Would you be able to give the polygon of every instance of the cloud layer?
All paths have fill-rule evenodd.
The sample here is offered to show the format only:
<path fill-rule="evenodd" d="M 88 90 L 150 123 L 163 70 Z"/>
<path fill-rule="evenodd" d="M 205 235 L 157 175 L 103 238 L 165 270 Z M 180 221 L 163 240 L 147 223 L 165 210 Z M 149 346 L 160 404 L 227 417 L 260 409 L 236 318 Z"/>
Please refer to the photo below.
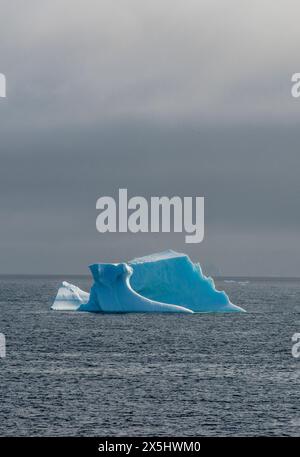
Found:
<path fill-rule="evenodd" d="M 300 191 L 298 172 L 300 164 L 299 137 L 300 101 L 291 98 L 291 75 L 299 70 L 298 47 L 300 32 L 298 22 L 299 4 L 296 0 L 260 1 L 172 0 L 145 2 L 140 0 L 48 1 L 28 0 L 24 2 L 1 2 L 0 72 L 7 76 L 7 99 L 0 100 L 0 206 L 1 210 L 0 249 L 5 262 L 0 266 L 0 273 L 61 272 L 84 273 L 89 262 L 125 259 L 168 248 L 186 251 L 196 260 L 213 264 L 224 274 L 300 276 L 298 231 L 300 219 L 297 207 Z M 97 198 L 103 195 L 116 195 L 119 187 L 126 187 L 131 195 L 206 196 L 205 242 L 192 248 L 184 244 L 182 235 L 100 235 L 95 228 Z"/>

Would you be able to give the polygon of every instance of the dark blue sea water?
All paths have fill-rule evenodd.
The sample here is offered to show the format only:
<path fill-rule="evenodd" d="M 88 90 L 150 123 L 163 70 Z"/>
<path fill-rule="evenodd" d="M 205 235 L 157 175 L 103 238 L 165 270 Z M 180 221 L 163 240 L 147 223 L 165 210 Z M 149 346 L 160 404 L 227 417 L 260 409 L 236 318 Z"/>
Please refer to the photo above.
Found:
<path fill-rule="evenodd" d="M 247 283 L 217 281 L 218 288 L 225 289 L 233 302 L 247 309 L 247 314 L 143 315 L 97 315 L 81 313 L 63 313 L 49 310 L 62 278 L 88 291 L 90 285 L 89 279 L 81 277 L 1 277 L 0 282 L 0 331 L 6 335 L 8 356 L 0 361 L 0 435 L 63 435 L 101 436 L 108 435 L 190 435 L 205 436 L 300 435 L 300 360 L 292 357 L 292 335 L 300 330 L 300 280 L 251 280 Z"/>

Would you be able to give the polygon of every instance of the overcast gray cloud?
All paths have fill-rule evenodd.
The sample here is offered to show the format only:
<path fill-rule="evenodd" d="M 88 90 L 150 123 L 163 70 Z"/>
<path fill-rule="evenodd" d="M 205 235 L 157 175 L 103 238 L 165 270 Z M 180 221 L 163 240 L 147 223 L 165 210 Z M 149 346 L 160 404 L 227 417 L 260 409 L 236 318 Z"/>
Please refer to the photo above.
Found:
<path fill-rule="evenodd" d="M 269 0 L 242 2 L 235 0 L 224 2 L 213 0 L 171 0 L 146 2 L 138 0 L 105 0 L 85 1 L 57 0 L 44 2 L 30 0 L 25 2 L 1 2 L 1 65 L 8 75 L 10 104 L 7 122 L 13 129 L 17 123 L 29 128 L 32 122 L 49 129 L 52 125 L 109 122 L 117 120 L 140 119 L 169 122 L 176 120 L 210 124 L 257 121 L 266 123 L 294 121 L 294 114 L 300 112 L 290 97 L 290 76 L 296 69 L 300 33 L 298 23 L 299 3 L 295 0 L 273 2 Z"/>
<path fill-rule="evenodd" d="M 1 273 L 29 272 L 86 272 L 87 263 L 123 259 L 170 247 L 184 251 L 205 264 L 214 264 L 224 274 L 267 275 L 300 275 L 299 248 L 299 139 L 300 102 L 290 96 L 292 73 L 299 71 L 298 46 L 300 35 L 298 23 L 299 2 L 290 0 L 273 2 L 269 0 L 247 2 L 204 0 L 149 2 L 139 0 L 101 1 L 28 1 L 2 2 L 0 24 L 0 72 L 6 73 L 8 98 L 0 101 L 0 195 L 1 225 L 0 229 Z M 206 199 L 205 241 L 198 246 L 184 245 L 184 235 L 101 235 L 95 230 L 96 200 L 100 195 L 115 195 L 119 187 L 128 187 L 130 195 L 204 195 Z"/>

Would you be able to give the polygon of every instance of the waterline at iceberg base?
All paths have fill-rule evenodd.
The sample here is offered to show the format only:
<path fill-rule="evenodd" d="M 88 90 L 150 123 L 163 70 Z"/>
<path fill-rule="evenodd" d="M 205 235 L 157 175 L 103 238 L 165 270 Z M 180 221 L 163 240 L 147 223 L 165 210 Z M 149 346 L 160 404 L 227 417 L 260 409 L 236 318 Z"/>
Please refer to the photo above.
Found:
<path fill-rule="evenodd" d="M 168 250 L 163 252 L 135 259 L 126 263 L 110 264 L 104 263 L 94 264 L 89 267 L 93 277 L 94 281 L 90 294 L 67 282 L 63 282 L 51 308 L 55 310 L 67 311 L 71 310 L 104 313 L 193 313 L 216 312 L 245 312 L 242 308 L 232 304 L 225 292 L 216 290 L 213 279 L 205 276 L 202 272 L 200 264 L 192 262 L 187 255 Z"/>

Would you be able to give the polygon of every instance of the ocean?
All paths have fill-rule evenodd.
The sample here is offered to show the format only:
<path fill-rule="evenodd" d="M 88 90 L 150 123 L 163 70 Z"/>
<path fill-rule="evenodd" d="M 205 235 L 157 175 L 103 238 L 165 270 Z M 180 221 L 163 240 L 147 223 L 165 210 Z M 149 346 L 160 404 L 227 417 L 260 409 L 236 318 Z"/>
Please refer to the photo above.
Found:
<path fill-rule="evenodd" d="M 89 291 L 90 279 L 85 277 L 23 276 L 1 276 L 0 281 L 0 331 L 6 336 L 6 358 L 0 358 L 0 436 L 261 436 L 300 436 L 300 359 L 292 356 L 292 335 L 300 330 L 300 280 L 284 279 L 217 279 L 217 287 L 226 291 L 232 302 L 245 308 L 248 313 L 179 315 L 139 314 L 107 315 L 50 311 L 50 306 L 63 279 Z"/>

